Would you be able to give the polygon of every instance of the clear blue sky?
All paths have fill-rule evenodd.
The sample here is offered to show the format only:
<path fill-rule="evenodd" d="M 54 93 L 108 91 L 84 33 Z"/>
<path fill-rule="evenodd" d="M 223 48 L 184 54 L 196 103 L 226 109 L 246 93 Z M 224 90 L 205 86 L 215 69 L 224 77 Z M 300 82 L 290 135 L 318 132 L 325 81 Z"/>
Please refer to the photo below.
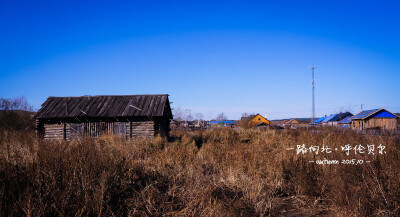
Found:
<path fill-rule="evenodd" d="M 189 1 L 74 1 L 36 1 L 0 0 L 0 97 L 25 96 L 36 109 L 50 96 L 153 94 L 164 93 L 170 94 L 172 106 L 204 113 L 206 118 L 214 118 L 219 112 L 225 112 L 230 119 L 238 119 L 243 112 L 267 113 L 269 119 L 311 116 L 311 79 L 310 64 L 316 64 L 316 116 L 333 113 L 345 108 L 351 108 L 353 112 L 358 112 L 362 103 L 366 109 L 384 107 L 394 112 L 400 112 L 400 1 Z"/>

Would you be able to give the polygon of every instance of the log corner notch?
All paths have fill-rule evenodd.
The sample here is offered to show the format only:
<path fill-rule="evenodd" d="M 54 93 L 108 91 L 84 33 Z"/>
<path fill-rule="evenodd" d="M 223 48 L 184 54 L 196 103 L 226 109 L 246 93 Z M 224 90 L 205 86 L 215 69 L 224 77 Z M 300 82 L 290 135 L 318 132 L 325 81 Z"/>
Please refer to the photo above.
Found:
<path fill-rule="evenodd" d="M 98 137 L 104 134 L 110 134 L 119 135 L 127 139 L 139 137 L 151 138 L 157 135 L 168 137 L 170 128 L 169 124 L 171 119 L 173 118 L 169 100 L 169 95 L 165 94 L 159 95 L 118 95 L 67 97 L 50 97 L 43 103 L 41 109 L 33 116 L 36 120 L 36 130 L 39 138 L 46 139 L 58 139 L 71 140 L 80 136 Z"/>

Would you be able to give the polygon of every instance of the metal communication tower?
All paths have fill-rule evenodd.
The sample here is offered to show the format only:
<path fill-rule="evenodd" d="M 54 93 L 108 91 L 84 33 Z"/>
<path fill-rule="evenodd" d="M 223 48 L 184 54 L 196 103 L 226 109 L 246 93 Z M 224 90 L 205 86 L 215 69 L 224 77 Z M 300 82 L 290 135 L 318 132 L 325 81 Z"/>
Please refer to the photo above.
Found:
<path fill-rule="evenodd" d="M 311 66 L 312 72 L 312 123 L 314 122 L 315 118 L 315 87 L 314 72 L 315 66 L 313 65 Z"/>

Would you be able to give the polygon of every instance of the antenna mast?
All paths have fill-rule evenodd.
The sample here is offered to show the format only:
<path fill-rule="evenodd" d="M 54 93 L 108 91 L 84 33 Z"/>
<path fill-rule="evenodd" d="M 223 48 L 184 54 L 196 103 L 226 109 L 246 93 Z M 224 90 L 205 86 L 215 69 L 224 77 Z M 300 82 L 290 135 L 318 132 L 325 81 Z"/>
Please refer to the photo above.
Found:
<path fill-rule="evenodd" d="M 315 66 L 313 65 L 311 66 L 312 72 L 312 123 L 314 122 L 315 118 L 315 87 L 314 72 Z"/>

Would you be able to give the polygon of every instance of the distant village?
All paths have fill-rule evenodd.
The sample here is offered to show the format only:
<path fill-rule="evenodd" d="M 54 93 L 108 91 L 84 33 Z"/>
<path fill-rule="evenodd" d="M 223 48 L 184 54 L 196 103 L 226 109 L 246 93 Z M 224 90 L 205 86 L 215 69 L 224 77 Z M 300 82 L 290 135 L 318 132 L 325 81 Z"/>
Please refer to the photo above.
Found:
<path fill-rule="evenodd" d="M 33 115 L 36 125 L 36 131 L 39 138 L 71 140 L 81 136 L 98 137 L 104 134 L 110 134 L 119 135 L 127 139 L 139 137 L 154 138 L 155 136 L 168 137 L 171 130 L 183 130 L 188 131 L 220 128 L 269 129 L 288 129 L 292 130 L 304 128 L 334 127 L 342 129 L 351 129 L 365 131 L 369 130 L 399 132 L 399 115 L 383 108 L 361 111 L 354 115 L 349 112 L 342 112 L 318 118 L 295 118 L 275 120 L 269 120 L 266 115 L 256 114 L 250 115 L 244 114 L 240 120 L 229 120 L 221 113 L 216 120 L 205 121 L 200 113 L 196 114 L 196 118 L 184 119 L 171 108 L 168 94 L 159 94 L 157 95 L 111 95 L 64 97 L 49 97 L 38 111 Z"/>
<path fill-rule="evenodd" d="M 206 129 L 222 127 L 240 128 L 255 128 L 260 129 L 264 128 L 285 129 L 291 129 L 315 127 L 326 127 L 324 126 L 336 127 L 345 129 L 366 130 L 370 129 L 381 130 L 394 131 L 398 130 L 400 115 L 399 113 L 393 113 L 383 108 L 375 109 L 362 111 L 354 115 L 349 112 L 342 112 L 322 117 L 316 119 L 310 118 L 294 118 L 274 120 L 268 120 L 267 117 L 259 114 L 250 115 L 242 117 L 240 120 L 209 120 L 211 121 L 199 120 L 187 121 L 183 120 L 179 121 L 175 120 L 171 120 L 171 129 L 193 130 L 200 129 Z"/>

